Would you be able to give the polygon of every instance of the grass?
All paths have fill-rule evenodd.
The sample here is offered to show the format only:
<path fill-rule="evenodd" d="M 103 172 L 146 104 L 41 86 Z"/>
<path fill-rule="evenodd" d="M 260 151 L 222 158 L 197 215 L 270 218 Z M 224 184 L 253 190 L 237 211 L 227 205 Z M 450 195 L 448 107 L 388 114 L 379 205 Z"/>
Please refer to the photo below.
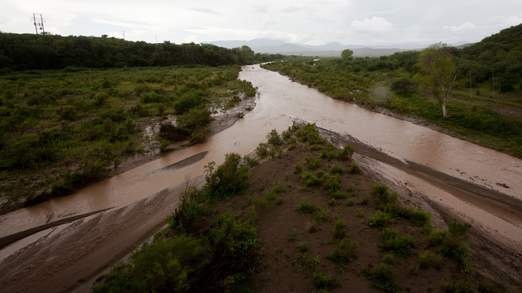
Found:
<path fill-rule="evenodd" d="M 166 146 L 171 139 L 191 139 L 196 142 L 205 139 L 210 118 L 209 108 L 222 108 L 235 95 L 252 95 L 252 84 L 237 80 L 239 66 L 211 67 L 159 67 L 94 70 L 89 69 L 69 70 L 30 71 L 14 72 L 0 75 L 0 198 L 9 200 L 13 207 L 17 204 L 50 196 L 67 194 L 84 185 L 107 176 L 109 172 L 130 156 L 148 151 L 143 134 L 145 126 L 171 115 L 176 115 L 178 127 L 162 128 L 160 141 Z"/>

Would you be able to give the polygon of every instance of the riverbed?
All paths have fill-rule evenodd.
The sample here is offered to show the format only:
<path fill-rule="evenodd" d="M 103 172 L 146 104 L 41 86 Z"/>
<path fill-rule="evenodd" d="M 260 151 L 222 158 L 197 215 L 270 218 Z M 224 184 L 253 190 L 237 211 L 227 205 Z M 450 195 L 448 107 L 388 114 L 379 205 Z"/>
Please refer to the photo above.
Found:
<path fill-rule="evenodd" d="M 91 185 L 67 197 L 55 198 L 34 206 L 25 208 L 0 216 L 0 238 L 9 244 L 0 251 L 0 282 L 7 289 L 44 292 L 69 290 L 76 287 L 101 269 L 126 253 L 161 224 L 175 208 L 184 188 L 189 184 L 201 184 L 205 165 L 212 161 L 220 165 L 227 153 L 249 154 L 273 128 L 281 132 L 296 120 L 315 123 L 320 127 L 349 137 L 368 150 L 365 155 L 375 158 L 372 164 L 383 176 L 415 192 L 421 193 L 478 226 L 496 240 L 514 249 L 522 247 L 522 160 L 464 141 L 416 124 L 364 109 L 356 105 L 332 99 L 306 86 L 293 82 L 286 77 L 255 65 L 243 67 L 239 78 L 252 82 L 258 89 L 256 107 L 233 125 L 209 138 L 207 142 L 178 150 L 110 178 Z"/>

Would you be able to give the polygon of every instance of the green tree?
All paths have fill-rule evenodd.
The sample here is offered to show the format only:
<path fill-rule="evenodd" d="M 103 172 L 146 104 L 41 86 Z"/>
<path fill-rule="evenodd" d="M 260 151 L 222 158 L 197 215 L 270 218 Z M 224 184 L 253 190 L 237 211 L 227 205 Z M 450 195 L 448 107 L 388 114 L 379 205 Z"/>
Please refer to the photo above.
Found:
<path fill-rule="evenodd" d="M 344 62 L 345 61 L 351 61 L 353 58 L 353 51 L 349 49 L 346 49 L 342 51 L 341 56 Z"/>
<path fill-rule="evenodd" d="M 447 100 L 450 95 L 456 80 L 456 67 L 454 57 L 446 45 L 439 43 L 421 52 L 419 60 L 419 66 L 423 75 L 422 81 L 431 91 L 433 96 L 439 101 L 442 110 L 442 114 L 445 119 L 447 116 Z"/>

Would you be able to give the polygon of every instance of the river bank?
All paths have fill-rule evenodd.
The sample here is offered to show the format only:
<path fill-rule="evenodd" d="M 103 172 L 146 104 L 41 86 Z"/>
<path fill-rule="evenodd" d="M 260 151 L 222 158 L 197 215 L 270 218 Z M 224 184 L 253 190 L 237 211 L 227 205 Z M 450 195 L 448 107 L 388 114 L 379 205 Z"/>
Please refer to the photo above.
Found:
<path fill-rule="evenodd" d="M 522 105 L 519 98 L 512 94 L 493 98 L 493 93 L 489 96 L 468 93 L 472 90 L 459 88 L 448 101 L 449 117 L 441 118 L 440 107 L 437 101 L 417 86 L 414 79 L 409 80 L 410 90 L 409 94 L 399 94 L 391 90 L 391 84 L 404 76 L 394 70 L 374 71 L 370 70 L 352 71 L 349 66 L 336 59 L 330 59 L 311 62 L 304 59 L 299 59 L 266 64 L 264 68 L 278 72 L 289 77 L 294 81 L 300 82 L 336 99 L 353 103 L 370 110 L 431 128 L 437 131 L 521 158 L 522 154 L 522 142 L 519 138 L 522 134 L 522 123 L 521 116 L 515 113 L 522 113 Z M 478 93 L 484 89 L 472 89 Z"/>
<path fill-rule="evenodd" d="M 248 179 L 241 179 L 245 186 L 230 194 L 206 195 L 232 186 L 234 178 L 246 175 L 244 168 L 228 160 L 207 177 L 221 176 L 215 186 L 208 178 L 206 187 L 196 194 L 190 192 L 168 226 L 162 230 L 148 246 L 142 248 L 129 260 L 132 266 L 119 267 L 100 279 L 95 287 L 95 293 L 121 288 L 161 288 L 163 282 L 171 283 L 198 291 L 205 291 L 210 288 L 228 290 L 235 288 L 249 288 L 256 292 L 273 292 L 278 290 L 307 292 L 315 290 L 373 292 L 377 289 L 386 291 L 413 288 L 418 291 L 445 290 L 452 288 L 493 288 L 513 290 L 519 287 L 520 260 L 505 257 L 510 253 L 502 250 L 502 259 L 492 257 L 491 245 L 487 250 L 479 250 L 474 237 L 466 240 L 466 224 L 453 224 L 452 216 L 441 214 L 423 197 L 394 185 L 389 185 L 397 194 L 376 183 L 371 169 L 359 169 L 358 164 L 350 160 L 351 150 L 344 148 L 337 149 L 321 138 L 312 126 L 295 125 L 280 137 L 274 131 L 269 135 L 267 144 L 260 145 L 255 154 L 241 163 L 248 167 Z M 137 275 L 147 275 L 148 261 L 157 263 L 162 261 L 154 258 L 155 250 L 163 249 L 171 241 L 182 248 L 187 238 L 201 241 L 205 246 L 207 235 L 214 235 L 213 229 L 218 229 L 220 237 L 215 245 L 217 250 L 228 245 L 240 248 L 229 254 L 226 249 L 213 256 L 212 249 L 186 263 L 182 262 L 186 255 L 195 255 L 197 245 L 180 256 L 180 267 L 175 269 L 189 272 L 189 278 L 180 279 L 164 266 L 161 273 L 169 277 L 149 282 L 147 278 L 136 280 Z M 444 254 L 433 241 L 449 227 L 453 238 L 450 250 L 459 254 Z M 215 258 L 220 258 L 223 252 L 227 257 L 218 263 L 219 270 L 212 269 Z M 387 244 L 383 237 L 394 232 L 394 244 Z M 208 278 L 206 271 L 214 271 L 212 278 L 206 282 L 197 282 L 200 277 Z M 219 229 L 222 221 L 235 223 L 224 230 Z M 165 262 L 178 260 L 174 251 L 168 258 Z M 206 258 L 207 252 L 210 260 L 199 265 L 198 261 Z M 381 274 L 386 266 L 386 274 L 374 278 L 374 274 Z M 453 225 L 458 225 L 459 233 L 452 229 Z M 278 179 L 272 178 L 274 173 L 278 173 Z M 507 258 L 516 263 L 505 263 Z M 489 263 L 484 268 L 478 264 Z M 478 277 L 481 282 L 471 282 Z M 216 241 L 210 236 L 208 242 Z M 499 272 L 499 263 L 504 265 Z"/>
<path fill-rule="evenodd" d="M 332 99 L 302 85 L 290 82 L 286 77 L 254 66 L 243 67 L 240 77 L 258 87 L 259 96 L 255 108 L 232 126 L 210 137 L 206 143 L 194 145 L 171 153 L 83 189 L 68 197 L 55 198 L 41 204 L 0 216 L 0 235 L 4 236 L 75 216 L 105 209 L 109 210 L 31 235 L 8 246 L 0 251 L 0 267 L 7 272 L 4 276 L 14 284 L 26 279 L 29 285 L 41 281 L 50 286 L 57 282 L 46 271 L 55 272 L 57 278 L 68 279 L 66 288 L 84 282 L 94 272 L 116 260 L 110 255 L 119 255 L 131 248 L 162 223 L 174 211 L 180 195 L 168 190 L 183 190 L 187 182 L 194 182 L 203 175 L 204 166 L 213 161 L 221 165 L 226 153 L 232 152 L 244 155 L 252 152 L 272 129 L 283 131 L 297 118 L 314 123 L 344 137 L 348 134 L 377 152 L 402 163 L 408 162 L 408 168 L 426 173 L 422 166 L 430 169 L 429 176 L 436 174 L 453 177 L 466 182 L 457 188 L 442 188 L 444 184 L 419 179 L 413 172 L 409 173 L 379 162 L 381 155 L 371 162 L 373 170 L 380 171 L 380 176 L 427 197 L 448 207 L 454 206 L 452 214 L 464 213 L 472 222 L 473 228 L 488 232 L 488 237 L 517 243 L 516 235 L 521 235 L 521 224 L 516 222 L 516 217 L 506 217 L 502 209 L 493 209 L 479 203 L 480 195 L 469 198 L 458 198 L 459 194 L 451 194 L 456 190 L 477 186 L 517 199 L 521 188 L 518 175 L 522 164 L 515 158 L 465 142 L 408 122 L 367 111 L 354 105 Z M 89 264 L 83 273 L 73 274 L 78 263 Z M 510 188 L 499 187 L 496 182 L 506 183 Z M 35 263 L 42 267 L 35 270 Z M 482 180 L 471 180 L 479 176 Z M 441 177 L 443 182 L 449 177 Z M 43 275 L 48 281 L 42 281 Z"/>

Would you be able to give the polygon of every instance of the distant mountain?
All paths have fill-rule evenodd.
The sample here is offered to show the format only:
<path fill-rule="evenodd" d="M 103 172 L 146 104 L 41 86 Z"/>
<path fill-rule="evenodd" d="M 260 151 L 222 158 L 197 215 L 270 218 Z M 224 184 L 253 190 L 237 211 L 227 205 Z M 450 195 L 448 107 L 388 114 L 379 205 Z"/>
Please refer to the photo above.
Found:
<path fill-rule="evenodd" d="M 338 57 L 344 49 L 350 49 L 354 51 L 354 55 L 360 57 L 371 57 L 388 55 L 405 50 L 401 49 L 395 48 L 374 48 L 362 46 L 346 45 L 337 42 L 333 42 L 318 46 L 292 43 L 271 39 L 255 39 L 247 41 L 236 40 L 222 41 L 215 41 L 210 43 L 227 48 L 232 48 L 244 45 L 248 46 L 256 52 L 273 54 L 274 53 L 289 55 L 314 56 L 327 57 Z"/>

